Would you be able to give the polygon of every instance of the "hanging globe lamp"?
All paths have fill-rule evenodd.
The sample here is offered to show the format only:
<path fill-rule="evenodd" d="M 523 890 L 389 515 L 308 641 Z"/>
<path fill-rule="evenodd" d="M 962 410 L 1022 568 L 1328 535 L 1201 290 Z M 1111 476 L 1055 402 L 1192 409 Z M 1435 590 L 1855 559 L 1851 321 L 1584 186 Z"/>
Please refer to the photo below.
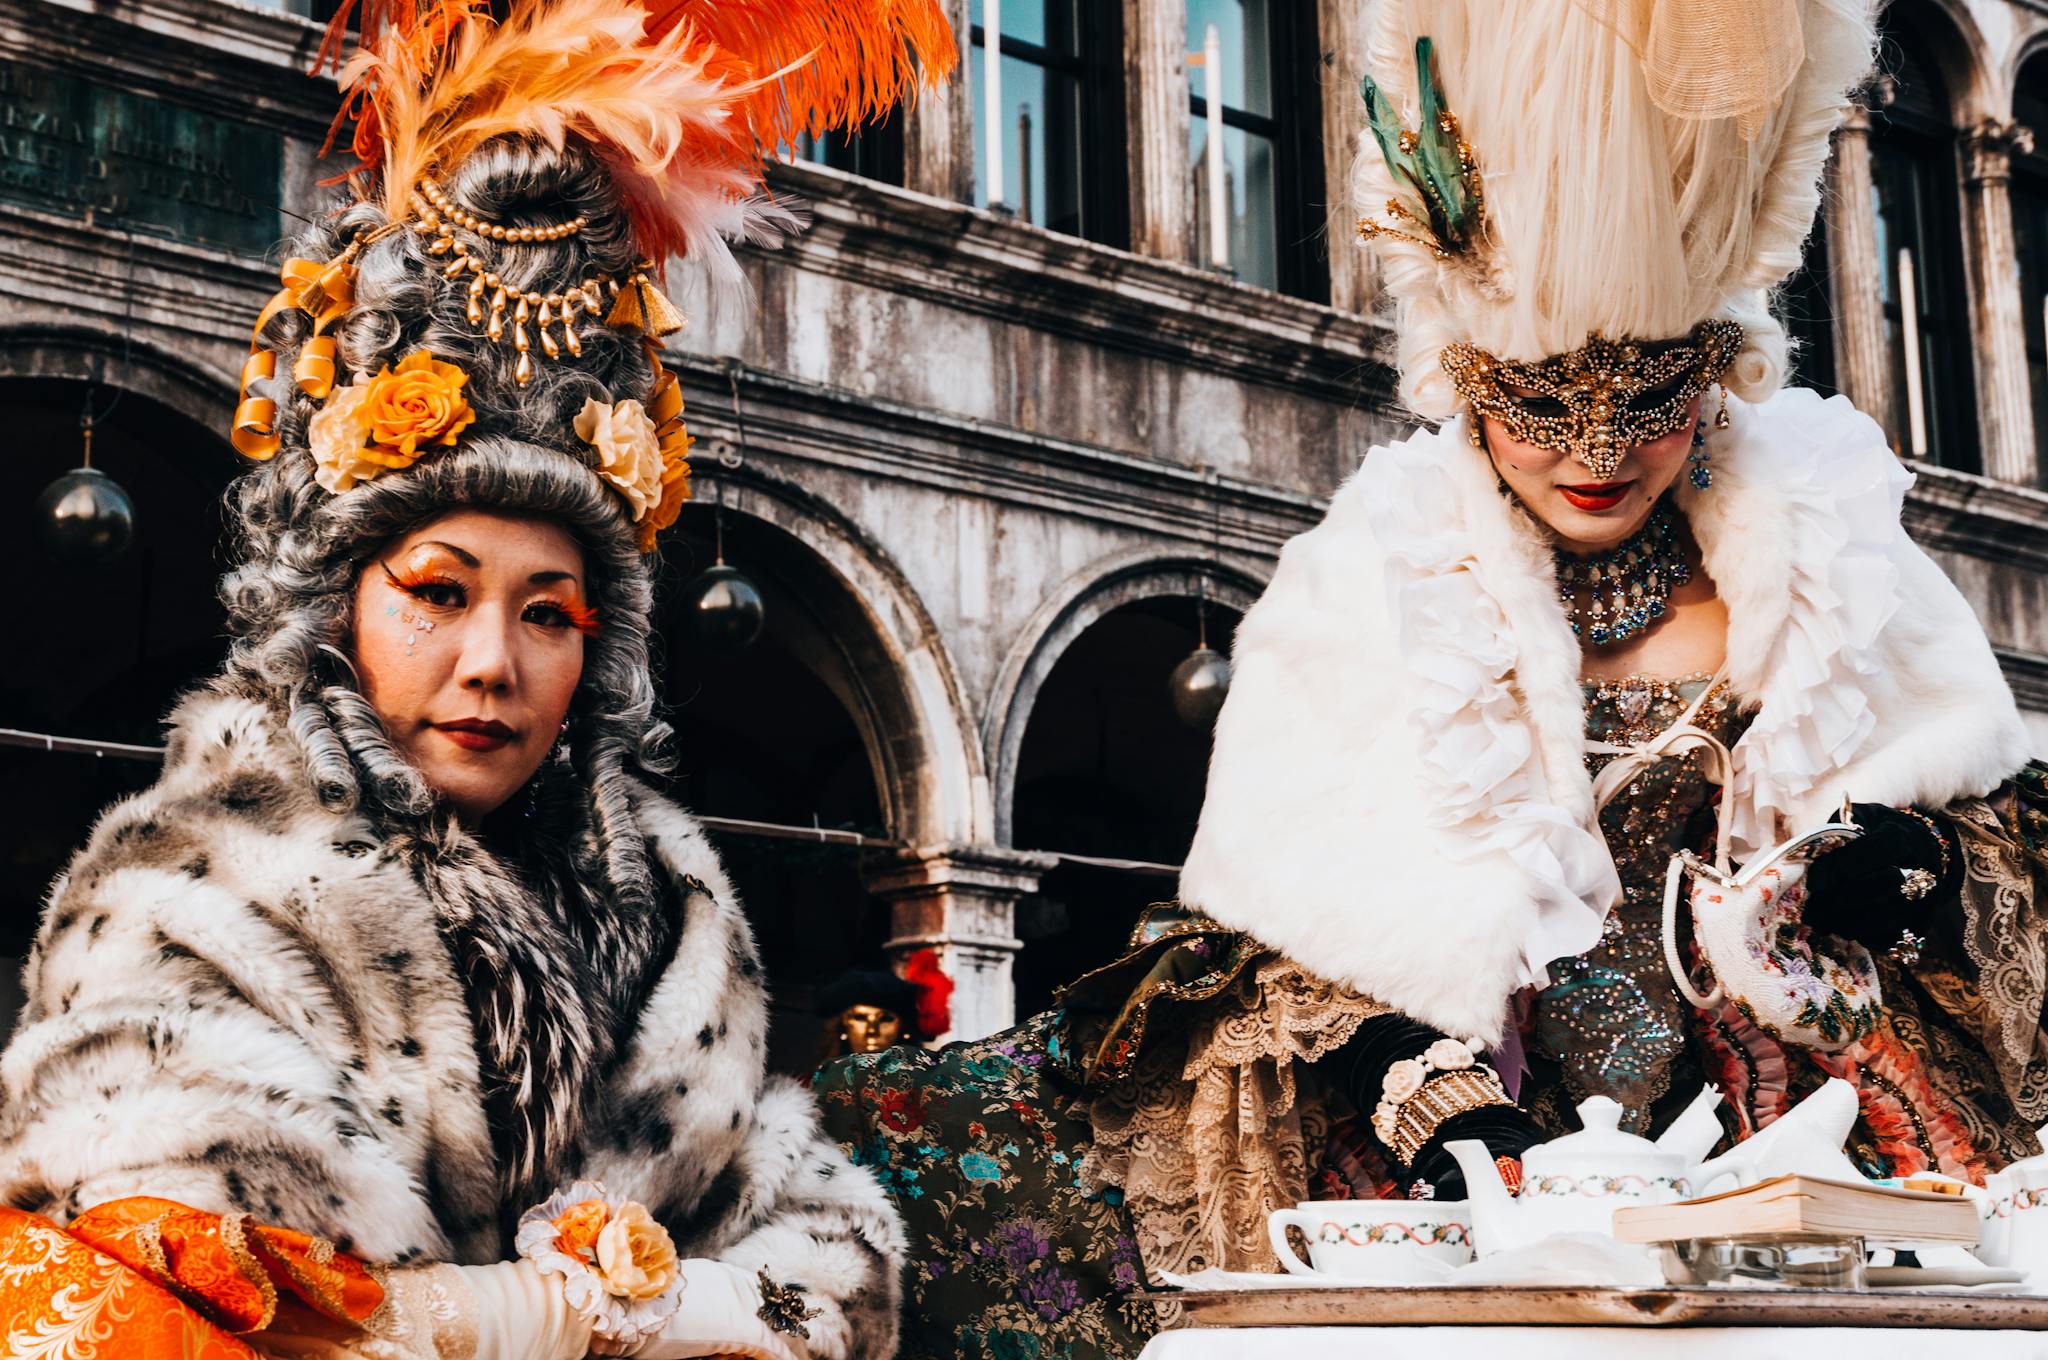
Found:
<path fill-rule="evenodd" d="M 686 586 L 682 600 L 689 628 L 698 641 L 715 652 L 728 655 L 740 653 L 757 640 L 765 625 L 765 602 L 759 589 L 747 575 L 724 562 L 722 537 L 723 513 L 721 508 L 716 521 L 716 563 L 695 578 Z"/>
<path fill-rule="evenodd" d="M 35 528 L 38 539 L 49 555 L 68 565 L 100 565 L 118 559 L 132 543 L 136 516 L 130 494 L 110 476 L 91 466 L 92 425 L 89 420 L 83 425 L 84 451 L 81 465 L 57 478 L 45 487 L 35 503 Z"/>

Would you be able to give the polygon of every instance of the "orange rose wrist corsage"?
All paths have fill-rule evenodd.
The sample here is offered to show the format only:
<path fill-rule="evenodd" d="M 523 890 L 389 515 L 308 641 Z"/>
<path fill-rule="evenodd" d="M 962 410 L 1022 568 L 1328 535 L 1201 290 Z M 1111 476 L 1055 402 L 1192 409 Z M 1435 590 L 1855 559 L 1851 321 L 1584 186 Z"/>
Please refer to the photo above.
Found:
<path fill-rule="evenodd" d="M 627 1344 L 660 1330 L 680 1305 L 684 1282 L 672 1237 L 639 1202 L 609 1196 L 600 1182 L 578 1181 L 522 1215 L 515 1234 L 515 1248 L 541 1271 L 563 1277 L 565 1300 L 590 1323 L 597 1336 Z"/>

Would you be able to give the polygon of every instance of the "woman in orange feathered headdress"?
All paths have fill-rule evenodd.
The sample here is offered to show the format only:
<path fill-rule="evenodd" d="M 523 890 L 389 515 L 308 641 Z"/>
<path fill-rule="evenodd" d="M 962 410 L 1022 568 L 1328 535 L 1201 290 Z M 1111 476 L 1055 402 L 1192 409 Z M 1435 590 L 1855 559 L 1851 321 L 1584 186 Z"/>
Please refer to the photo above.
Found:
<path fill-rule="evenodd" d="M 667 741 L 648 667 L 653 547 L 688 495 L 688 434 L 659 338 L 682 323 L 658 283 L 671 259 L 705 274 L 714 302 L 744 293 L 732 243 L 779 239 L 799 218 L 763 190 L 764 158 L 799 133 L 857 125 L 951 65 L 955 47 L 935 0 L 518 0 L 495 17 L 479 0 L 382 0 L 334 25 L 327 50 L 348 95 L 336 132 L 355 153 L 338 206 L 291 246 L 279 292 L 256 322 L 232 439 L 253 465 L 231 496 L 241 558 L 221 587 L 237 637 L 223 673 L 177 707 L 160 782 L 109 810 L 52 893 L 29 970 L 23 1024 L 0 1063 L 0 1355 L 582 1357 L 588 1352 L 877 1360 L 894 1352 L 902 1233 L 877 1184 L 820 1134 L 808 1094 L 762 1072 L 766 995 L 746 920 L 700 827 L 649 786 Z"/>

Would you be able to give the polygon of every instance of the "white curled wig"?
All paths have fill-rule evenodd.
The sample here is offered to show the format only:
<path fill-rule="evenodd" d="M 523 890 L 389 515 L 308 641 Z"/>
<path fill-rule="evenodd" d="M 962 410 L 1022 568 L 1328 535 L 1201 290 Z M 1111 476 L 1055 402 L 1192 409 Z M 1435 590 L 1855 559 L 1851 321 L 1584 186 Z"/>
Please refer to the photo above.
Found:
<path fill-rule="evenodd" d="M 1461 405 L 1438 360 L 1445 345 L 1462 340 L 1503 358 L 1529 362 L 1577 348 L 1593 333 L 1651 341 L 1681 336 L 1704 319 L 1727 318 L 1744 326 L 1748 341 L 1725 379 L 1734 394 L 1756 402 L 1778 390 L 1787 368 L 1787 337 L 1771 310 L 1772 292 L 1797 268 L 1820 201 L 1820 176 L 1847 99 L 1872 66 L 1875 0 L 1379 0 L 1366 68 L 1410 129 L 1418 118 L 1416 39 L 1433 38 L 1447 102 L 1476 158 L 1485 197 L 1485 226 L 1470 248 L 1442 259 L 1425 243 L 1383 234 L 1372 240 L 1395 311 L 1401 394 L 1408 407 L 1423 419 L 1447 420 Z M 1385 222 L 1390 198 L 1426 217 L 1368 136 L 1352 172 L 1358 213 Z M 1726 83 L 1731 72 L 1749 84 L 1747 103 L 1701 85 Z"/>

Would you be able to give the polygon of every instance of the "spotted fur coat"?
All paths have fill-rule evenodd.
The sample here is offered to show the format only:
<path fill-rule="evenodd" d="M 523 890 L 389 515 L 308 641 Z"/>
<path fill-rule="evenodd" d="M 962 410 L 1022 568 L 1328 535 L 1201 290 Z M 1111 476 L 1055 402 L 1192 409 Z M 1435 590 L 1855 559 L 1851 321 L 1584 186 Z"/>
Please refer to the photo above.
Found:
<path fill-rule="evenodd" d="M 397 832 L 319 806 L 277 718 L 253 696 L 202 692 L 177 711 L 162 779 L 110 809 L 53 890 L 24 979 L 23 1026 L 0 1058 L 0 1201 L 64 1220 L 99 1202 L 143 1192 L 314 1232 L 376 1261 L 502 1259 L 509 1220 L 553 1185 L 582 1174 L 644 1201 L 672 1231 L 684 1256 L 715 1257 L 809 1291 L 813 1352 L 828 1357 L 886 1357 L 894 1350 L 901 1229 L 876 1184 L 818 1132 L 809 1093 L 764 1071 L 766 997 L 755 945 L 730 885 L 695 822 L 649 790 L 636 800 L 666 919 L 534 888 L 459 826 Z"/>

